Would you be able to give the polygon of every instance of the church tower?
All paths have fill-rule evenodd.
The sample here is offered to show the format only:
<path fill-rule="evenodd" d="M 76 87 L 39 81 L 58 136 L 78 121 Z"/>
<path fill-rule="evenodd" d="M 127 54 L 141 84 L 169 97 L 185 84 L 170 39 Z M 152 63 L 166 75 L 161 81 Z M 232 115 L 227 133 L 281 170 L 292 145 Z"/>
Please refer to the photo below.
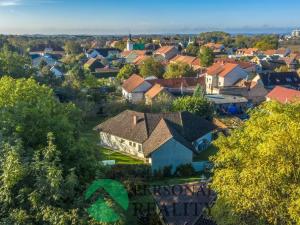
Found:
<path fill-rule="evenodd" d="M 126 46 L 127 51 L 132 51 L 133 49 L 133 44 L 131 36 L 131 34 L 129 34 L 129 37 L 127 41 L 127 48 Z"/>

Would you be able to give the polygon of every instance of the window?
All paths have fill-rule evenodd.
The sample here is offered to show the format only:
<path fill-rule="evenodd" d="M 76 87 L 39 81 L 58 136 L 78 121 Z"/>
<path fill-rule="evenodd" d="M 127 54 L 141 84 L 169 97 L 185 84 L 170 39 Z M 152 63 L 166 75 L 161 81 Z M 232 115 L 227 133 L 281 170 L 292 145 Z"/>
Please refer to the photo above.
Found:
<path fill-rule="evenodd" d="M 126 141 L 123 139 L 121 139 L 120 142 L 123 143 Z"/>
<path fill-rule="evenodd" d="M 129 142 L 129 145 L 132 146 L 132 142 Z"/>
<path fill-rule="evenodd" d="M 133 143 L 133 147 L 136 147 L 136 143 Z"/>
<path fill-rule="evenodd" d="M 141 153 L 142 153 L 142 145 L 139 145 L 138 148 L 138 152 Z"/>

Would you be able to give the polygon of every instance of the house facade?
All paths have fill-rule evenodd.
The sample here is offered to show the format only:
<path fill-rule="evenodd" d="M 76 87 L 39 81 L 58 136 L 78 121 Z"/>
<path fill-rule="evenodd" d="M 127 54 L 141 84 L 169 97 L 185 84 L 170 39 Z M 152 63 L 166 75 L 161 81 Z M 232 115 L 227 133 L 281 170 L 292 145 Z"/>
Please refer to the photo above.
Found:
<path fill-rule="evenodd" d="M 161 61 L 167 61 L 171 59 L 177 55 L 178 53 L 178 49 L 174 46 L 164 46 L 160 48 L 154 52 L 154 56 L 156 60 Z"/>
<path fill-rule="evenodd" d="M 150 83 L 140 76 L 135 74 L 134 74 L 123 83 L 122 88 L 122 93 L 123 97 L 129 101 L 129 102 L 136 103 L 140 102 L 144 100 L 144 95 L 152 86 Z"/>
<path fill-rule="evenodd" d="M 204 149 L 204 144 L 210 143 L 212 139 L 212 133 L 216 128 L 215 124 L 187 112 L 165 113 L 144 113 L 127 110 L 99 125 L 94 129 L 99 132 L 100 142 L 101 145 L 110 149 L 122 152 L 142 159 L 150 164 L 153 170 L 160 170 L 167 166 L 172 166 L 173 172 L 179 165 L 192 163 L 193 157 L 193 153 Z"/>
<path fill-rule="evenodd" d="M 245 79 L 248 75 L 248 73 L 244 70 L 237 64 L 229 63 L 216 63 L 207 69 L 207 72 L 205 76 L 206 88 L 206 93 L 211 94 L 217 94 L 219 93 L 219 89 L 225 87 L 229 86 L 233 86 L 235 83 L 241 79 Z"/>

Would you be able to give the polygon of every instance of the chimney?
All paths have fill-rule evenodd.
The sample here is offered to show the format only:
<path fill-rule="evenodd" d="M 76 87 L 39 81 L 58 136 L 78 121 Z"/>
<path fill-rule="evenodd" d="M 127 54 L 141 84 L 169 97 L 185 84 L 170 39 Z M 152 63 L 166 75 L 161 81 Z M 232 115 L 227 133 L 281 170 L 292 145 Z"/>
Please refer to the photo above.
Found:
<path fill-rule="evenodd" d="M 133 124 L 136 125 L 137 125 L 138 120 L 137 122 L 137 116 L 135 114 L 133 117 Z"/>

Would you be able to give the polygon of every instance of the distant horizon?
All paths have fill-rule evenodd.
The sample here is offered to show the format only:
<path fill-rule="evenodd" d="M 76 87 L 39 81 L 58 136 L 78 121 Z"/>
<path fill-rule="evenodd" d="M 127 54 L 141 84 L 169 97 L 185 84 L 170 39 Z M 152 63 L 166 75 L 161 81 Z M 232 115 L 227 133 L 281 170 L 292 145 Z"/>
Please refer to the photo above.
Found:
<path fill-rule="evenodd" d="M 298 10 L 300 7 L 300 1 L 289 0 L 281 1 L 263 0 L 265 1 L 255 0 L 248 2 L 236 0 L 221 0 L 209 1 L 187 0 L 185 1 L 163 0 L 140 1 L 136 0 L 114 0 L 108 1 L 96 0 L 0 0 L 0 33 L 7 34 L 61 34 L 78 35 L 82 34 L 91 35 L 104 35 L 111 34 L 124 35 L 129 33 L 136 34 L 166 34 L 199 33 L 204 31 L 221 30 L 231 33 L 287 33 L 295 28 L 300 27 L 300 14 Z"/>
<path fill-rule="evenodd" d="M 220 29 L 216 28 L 206 29 L 201 30 L 192 32 L 183 32 L 185 31 L 179 32 L 175 32 L 177 31 L 171 32 L 126 32 L 106 33 L 94 32 L 78 33 L 74 32 L 64 33 L 55 32 L 55 33 L 19 33 L 16 32 L 12 33 L 0 33 L 0 35 L 6 35 L 29 36 L 126 36 L 130 34 L 135 36 L 146 35 L 198 35 L 201 33 L 210 32 L 214 32 L 216 31 L 228 33 L 232 35 L 259 35 L 268 34 L 285 35 L 290 34 L 293 30 L 298 29 L 300 29 L 298 27 L 278 28 L 266 28 L 260 27 L 262 28 L 256 28 L 246 29 L 242 28 L 228 29 Z"/>

